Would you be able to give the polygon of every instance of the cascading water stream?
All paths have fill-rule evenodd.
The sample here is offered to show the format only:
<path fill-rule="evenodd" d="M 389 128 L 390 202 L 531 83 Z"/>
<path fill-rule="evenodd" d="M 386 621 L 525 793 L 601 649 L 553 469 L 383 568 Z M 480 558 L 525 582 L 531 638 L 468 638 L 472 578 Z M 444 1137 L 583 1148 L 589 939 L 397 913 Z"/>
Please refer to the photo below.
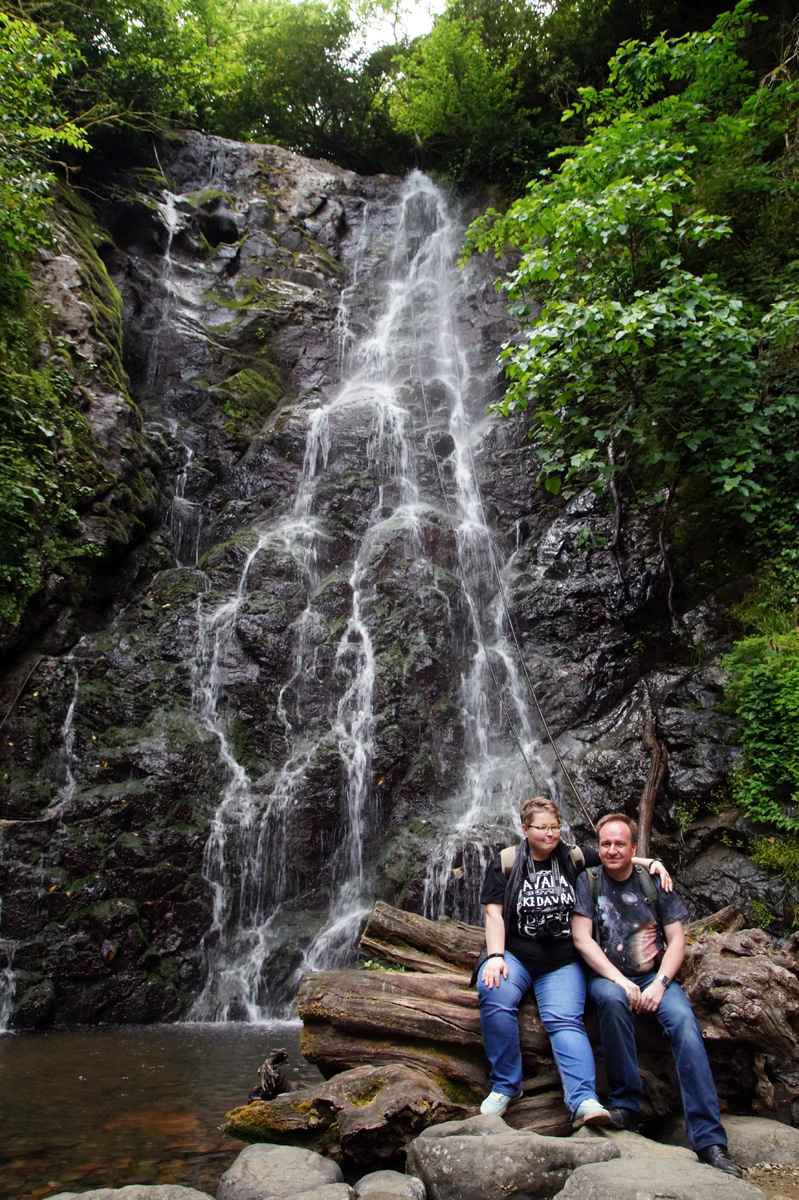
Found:
<path fill-rule="evenodd" d="M 79 694 L 80 674 L 70 655 L 65 656 L 72 674 L 72 694 L 60 731 L 63 777 L 54 801 L 41 816 L 25 820 L 0 822 L 0 856 L 2 852 L 3 829 L 16 825 L 33 824 L 44 822 L 55 825 L 61 821 L 74 796 L 77 786 L 74 770 L 77 764 L 74 748 L 74 719 Z M 3 936 L 3 922 L 2 899 L 0 897 L 0 1033 L 6 1031 L 17 992 L 17 979 L 14 967 L 14 960 L 18 944 L 16 940 Z M 43 881 L 48 856 L 45 852 L 35 870 L 43 893 L 45 889 Z"/>
<path fill-rule="evenodd" d="M 211 591 L 201 596 L 194 710 L 203 727 L 217 739 L 226 781 L 206 849 L 204 868 L 214 896 L 212 927 L 205 939 L 206 983 L 191 1013 L 196 1020 L 257 1019 L 284 1010 L 298 979 L 308 969 L 345 964 L 352 956 L 363 920 L 375 899 L 367 848 L 379 831 L 374 779 L 376 654 L 382 600 L 375 569 L 388 547 L 431 592 L 438 586 L 433 544 L 449 530 L 467 621 L 452 637 L 462 645 L 461 711 L 465 735 L 464 786 L 445 805 L 446 832 L 432 855 L 424 902 L 430 915 L 459 907 L 452 885 L 463 865 L 482 864 L 496 841 L 511 837 L 526 770 L 504 726 L 488 661 L 503 690 L 503 706 L 512 713 L 528 759 L 540 757 L 507 638 L 497 585 L 494 549 L 474 476 L 468 406 L 480 413 L 486 402 L 458 338 L 453 314 L 464 277 L 455 264 L 463 233 L 433 182 L 415 172 L 406 182 L 398 201 L 391 259 L 379 280 L 383 298 L 357 311 L 361 327 L 356 333 L 349 318 L 358 308 L 358 260 L 368 252 L 369 226 L 358 246 L 338 320 L 343 381 L 332 397 L 309 409 L 302 473 L 290 511 L 261 525 L 243 563 L 237 592 L 214 607 Z M 276 707 L 287 750 L 282 766 L 253 781 L 236 758 L 225 720 L 226 663 L 236 652 L 237 624 L 259 597 L 251 579 L 261 571 L 301 579 L 307 602 L 293 621 L 293 652 Z M 335 776 L 341 793 L 337 829 L 319 835 L 326 864 L 322 887 L 328 901 L 290 976 L 276 981 L 271 965 L 281 925 L 295 921 L 302 891 L 294 864 L 285 861 L 286 830 L 298 805 L 307 801 L 308 780 Z M 375 494 L 369 517 L 343 536 L 325 513 L 325 496 L 346 455 L 360 460 Z M 317 609 L 316 595 L 333 580 L 348 604 L 338 632 Z"/>
<path fill-rule="evenodd" d="M 185 495 L 186 486 L 191 471 L 194 452 L 191 447 L 186 447 L 186 461 L 176 480 L 174 494 L 167 517 L 167 523 L 172 535 L 176 562 L 182 566 L 196 566 L 199 556 L 200 535 L 202 530 L 202 508 L 198 503 L 189 499 Z"/>

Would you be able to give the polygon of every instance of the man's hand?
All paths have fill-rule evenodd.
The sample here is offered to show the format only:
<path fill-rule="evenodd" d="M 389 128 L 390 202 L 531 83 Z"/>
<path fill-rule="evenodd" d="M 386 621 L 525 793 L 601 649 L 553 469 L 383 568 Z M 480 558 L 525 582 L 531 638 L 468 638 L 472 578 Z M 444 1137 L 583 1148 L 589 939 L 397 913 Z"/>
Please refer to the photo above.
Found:
<path fill-rule="evenodd" d="M 636 1011 L 642 1012 L 653 1013 L 657 1011 L 665 992 L 665 987 L 658 979 L 654 979 L 640 994 L 639 1004 Z"/>
<path fill-rule="evenodd" d="M 629 1007 L 633 1011 L 639 1011 L 641 996 L 640 988 L 632 980 L 622 977 L 614 981 L 625 993 Z"/>
<path fill-rule="evenodd" d="M 499 957 L 488 958 L 484 964 L 482 970 L 482 982 L 490 989 L 500 985 L 501 978 L 507 978 L 508 974 L 508 968 L 503 958 Z"/>

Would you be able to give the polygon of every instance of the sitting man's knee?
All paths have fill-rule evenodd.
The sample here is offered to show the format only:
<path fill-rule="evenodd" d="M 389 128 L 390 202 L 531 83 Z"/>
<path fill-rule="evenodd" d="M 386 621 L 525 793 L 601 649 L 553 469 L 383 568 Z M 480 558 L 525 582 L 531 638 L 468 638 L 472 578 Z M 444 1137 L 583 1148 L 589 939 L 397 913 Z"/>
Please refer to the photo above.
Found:
<path fill-rule="evenodd" d="M 608 980 L 603 980 L 592 985 L 590 994 L 597 1008 L 614 1008 L 618 1007 L 629 1008 L 626 994 L 623 988 Z"/>

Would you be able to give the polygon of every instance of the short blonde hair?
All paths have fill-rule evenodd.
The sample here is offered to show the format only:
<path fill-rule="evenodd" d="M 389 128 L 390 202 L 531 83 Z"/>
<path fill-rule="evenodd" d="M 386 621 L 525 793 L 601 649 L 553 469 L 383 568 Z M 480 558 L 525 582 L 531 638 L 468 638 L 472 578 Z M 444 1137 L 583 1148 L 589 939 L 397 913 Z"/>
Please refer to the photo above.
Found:
<path fill-rule="evenodd" d="M 635 820 L 624 813 L 619 812 L 615 812 L 604 815 L 597 823 L 596 828 L 596 835 L 598 840 L 601 831 L 604 826 L 611 822 L 619 822 L 627 826 L 630 832 L 632 845 L 636 846 L 638 838 L 638 826 Z"/>
<path fill-rule="evenodd" d="M 539 813 L 546 813 L 550 815 L 561 825 L 562 819 L 557 804 L 549 798 L 542 796 L 537 796 L 526 800 L 522 803 L 520 813 L 522 826 L 528 827 L 531 823 L 533 818 Z"/>

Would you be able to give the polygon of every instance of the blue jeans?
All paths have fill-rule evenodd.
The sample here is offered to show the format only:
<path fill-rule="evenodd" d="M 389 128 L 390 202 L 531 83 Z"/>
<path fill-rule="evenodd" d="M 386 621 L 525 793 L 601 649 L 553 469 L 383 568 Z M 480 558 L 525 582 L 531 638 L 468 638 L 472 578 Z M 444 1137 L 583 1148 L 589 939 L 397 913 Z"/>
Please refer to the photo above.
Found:
<path fill-rule="evenodd" d="M 573 1116 L 580 1103 L 589 1098 L 596 1099 L 594 1058 L 583 1024 L 586 985 L 583 971 L 577 963 L 571 963 L 535 978 L 511 952 L 504 955 L 509 977 L 500 979 L 499 986 L 489 989 L 479 977 L 477 986 L 484 1046 L 491 1066 L 490 1077 L 494 1091 L 514 1097 L 522 1091 L 522 1061 L 518 1023 L 518 1011 L 521 1000 L 532 987 L 542 1022 L 550 1038 L 553 1054 L 561 1079 L 566 1104 Z"/>
<path fill-rule="evenodd" d="M 684 993 L 678 984 L 672 983 L 665 992 L 655 1016 L 671 1043 L 681 1094 L 688 1137 L 696 1151 L 712 1145 L 727 1145 L 727 1137 L 721 1122 L 718 1098 L 699 1024 Z M 597 1007 L 600 1034 L 610 1088 L 609 1105 L 640 1111 L 643 1095 L 635 1043 L 635 1017 L 620 986 L 600 976 L 590 975 L 588 984 L 589 992 Z M 655 979 L 655 973 L 632 977 L 642 990 Z"/>

